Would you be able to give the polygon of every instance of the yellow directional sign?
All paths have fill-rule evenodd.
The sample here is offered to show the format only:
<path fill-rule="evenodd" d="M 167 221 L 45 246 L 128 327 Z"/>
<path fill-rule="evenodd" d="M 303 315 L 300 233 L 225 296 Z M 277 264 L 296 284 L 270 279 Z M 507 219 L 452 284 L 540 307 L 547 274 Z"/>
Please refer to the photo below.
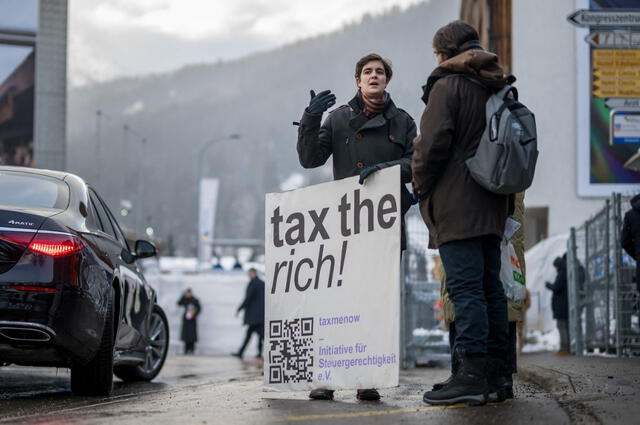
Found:
<path fill-rule="evenodd" d="M 626 88 L 606 87 L 600 88 L 594 87 L 592 93 L 594 97 L 608 98 L 612 97 L 627 98 L 640 98 L 640 88 Z"/>
<path fill-rule="evenodd" d="M 599 69 L 597 68 L 593 70 L 593 74 L 594 78 L 603 79 L 608 79 L 612 78 L 616 79 L 620 78 L 621 79 L 640 78 L 640 69 L 626 68 L 603 68 Z"/>
<path fill-rule="evenodd" d="M 640 97 L 640 49 L 592 49 L 592 77 L 593 89 L 592 93 L 594 97 L 620 97 L 631 98 Z"/>
<path fill-rule="evenodd" d="M 594 59 L 609 58 L 619 58 L 636 59 L 640 59 L 640 50 L 636 49 L 593 49 L 593 55 Z"/>

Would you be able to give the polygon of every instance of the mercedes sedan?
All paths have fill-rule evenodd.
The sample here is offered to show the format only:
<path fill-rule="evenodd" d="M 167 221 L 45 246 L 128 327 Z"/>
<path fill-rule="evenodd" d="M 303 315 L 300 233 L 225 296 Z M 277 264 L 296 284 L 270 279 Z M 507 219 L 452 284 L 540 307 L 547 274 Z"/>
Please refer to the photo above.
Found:
<path fill-rule="evenodd" d="M 169 339 L 167 320 L 163 311 L 156 303 L 156 292 L 147 283 L 137 264 L 137 260 L 156 255 L 156 249 L 150 242 L 139 240 L 130 248 L 115 218 L 95 190 L 80 178 L 70 173 L 19 167 L 0 166 L 0 366 L 12 364 L 32 366 L 71 367 L 71 392 L 80 395 L 108 395 L 112 391 L 114 374 L 124 380 L 152 380 L 160 371 L 167 355 Z"/>

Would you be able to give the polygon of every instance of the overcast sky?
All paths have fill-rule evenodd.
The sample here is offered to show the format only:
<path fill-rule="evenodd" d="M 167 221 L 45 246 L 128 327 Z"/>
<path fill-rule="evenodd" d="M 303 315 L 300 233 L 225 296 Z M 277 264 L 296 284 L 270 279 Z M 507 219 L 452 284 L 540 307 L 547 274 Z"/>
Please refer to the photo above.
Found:
<path fill-rule="evenodd" d="M 187 64 L 211 62 L 233 59 L 258 51 L 270 49 L 299 39 L 333 31 L 347 24 L 359 21 L 365 13 L 377 15 L 396 5 L 404 8 L 425 0 L 70 0 L 69 51 L 69 75 L 72 86 L 109 79 L 117 76 L 144 74 L 172 70 Z"/>

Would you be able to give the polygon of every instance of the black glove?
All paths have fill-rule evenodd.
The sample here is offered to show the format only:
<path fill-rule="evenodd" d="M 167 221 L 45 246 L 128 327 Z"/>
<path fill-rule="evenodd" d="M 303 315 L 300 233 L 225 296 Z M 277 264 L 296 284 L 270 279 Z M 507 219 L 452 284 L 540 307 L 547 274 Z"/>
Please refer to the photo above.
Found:
<path fill-rule="evenodd" d="M 322 115 L 325 111 L 336 103 L 336 96 L 332 94 L 330 90 L 326 90 L 321 92 L 316 95 L 314 91 L 310 89 L 310 95 L 311 97 L 309 105 L 306 109 L 308 113 L 316 115 Z"/>
<path fill-rule="evenodd" d="M 553 290 L 553 284 L 547 281 L 546 283 L 545 281 L 545 285 L 547 289 Z"/>
<path fill-rule="evenodd" d="M 359 175 L 359 184 L 363 184 L 365 180 L 366 179 L 372 174 L 379 170 L 380 170 L 380 168 L 377 164 L 373 166 L 367 167 L 361 170 L 360 174 Z"/>

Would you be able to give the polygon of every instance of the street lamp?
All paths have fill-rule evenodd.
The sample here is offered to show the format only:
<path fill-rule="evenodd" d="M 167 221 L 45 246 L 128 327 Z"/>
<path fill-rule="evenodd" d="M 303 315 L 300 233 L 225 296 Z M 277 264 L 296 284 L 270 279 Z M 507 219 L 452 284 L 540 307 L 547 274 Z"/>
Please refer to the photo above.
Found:
<path fill-rule="evenodd" d="M 200 184 L 199 183 L 202 177 L 202 173 L 203 163 L 206 151 L 213 145 L 220 142 L 230 140 L 236 140 L 242 137 L 238 134 L 233 133 L 229 135 L 218 137 L 208 141 L 202 146 L 200 148 L 198 152 L 197 174 L 196 179 L 196 184 Z"/>
<path fill-rule="evenodd" d="M 206 209 L 216 205 L 206 205 L 210 202 L 205 202 L 202 194 L 203 182 L 203 163 L 206 151 L 213 145 L 219 142 L 230 140 L 236 140 L 240 138 L 240 134 L 231 134 L 229 135 L 215 138 L 207 142 L 198 150 L 197 167 L 196 183 L 198 203 L 198 225 L 197 240 L 198 264 L 201 265 L 207 258 L 207 247 L 209 244 L 209 240 L 205 240 L 203 236 L 208 232 L 213 233 L 213 227 L 215 219 L 215 210 Z M 213 234 L 207 236 L 212 239 Z"/>

